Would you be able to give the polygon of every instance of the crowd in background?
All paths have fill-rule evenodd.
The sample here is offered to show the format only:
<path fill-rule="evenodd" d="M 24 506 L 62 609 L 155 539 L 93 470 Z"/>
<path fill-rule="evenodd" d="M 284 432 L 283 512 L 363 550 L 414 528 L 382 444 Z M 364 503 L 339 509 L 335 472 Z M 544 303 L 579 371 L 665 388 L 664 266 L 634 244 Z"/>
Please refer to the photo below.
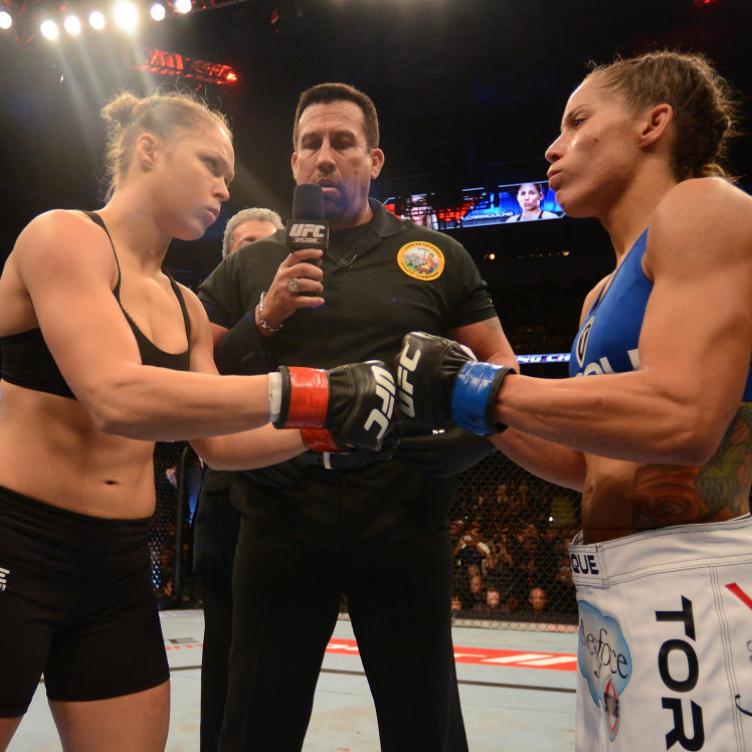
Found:
<path fill-rule="evenodd" d="M 575 623 L 577 610 L 566 547 L 577 531 L 576 495 L 532 478 L 500 455 L 493 455 L 461 476 L 450 519 L 450 531 L 454 569 L 454 589 L 451 606 L 456 616 L 463 618 L 561 623 Z M 170 601 L 177 594 L 179 603 L 195 607 L 200 605 L 200 596 L 190 575 L 191 532 L 189 527 L 191 508 L 184 509 L 182 552 L 185 577 L 181 594 L 174 593 L 177 478 L 180 444 L 159 444 L 155 456 L 155 478 L 157 486 L 157 508 L 151 530 L 152 571 L 154 585 L 161 600 Z M 557 509 L 556 499 L 566 503 Z"/>
<path fill-rule="evenodd" d="M 450 528 L 453 550 L 454 572 L 454 591 L 451 608 L 461 617 L 557 622 L 576 622 L 576 603 L 566 546 L 577 532 L 575 496 L 547 484 L 527 479 L 519 469 L 507 482 L 498 482 L 490 494 L 486 482 L 495 474 L 493 466 L 483 463 L 467 473 L 454 505 Z M 557 518 L 557 499 L 564 501 L 565 514 Z M 505 466 L 497 457 L 496 466 Z"/>

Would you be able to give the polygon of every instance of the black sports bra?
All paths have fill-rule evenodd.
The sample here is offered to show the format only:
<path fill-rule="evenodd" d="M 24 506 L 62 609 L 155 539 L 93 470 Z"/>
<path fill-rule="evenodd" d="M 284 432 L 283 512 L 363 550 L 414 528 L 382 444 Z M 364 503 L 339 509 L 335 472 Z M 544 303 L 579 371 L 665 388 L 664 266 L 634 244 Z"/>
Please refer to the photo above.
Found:
<path fill-rule="evenodd" d="M 34 390 L 74 399 L 75 396 L 66 383 L 45 342 L 41 330 L 36 328 L 0 338 L 1 357 L 0 362 L 0 378 L 6 382 Z M 142 364 L 176 370 L 188 370 L 190 362 L 190 348 L 191 334 L 190 319 L 182 293 L 174 280 L 170 277 L 170 283 L 182 310 L 188 344 L 188 348 L 184 353 L 172 354 L 160 349 L 144 335 L 120 303 L 121 272 L 119 262 L 112 239 L 101 217 L 93 212 L 83 212 L 105 231 L 110 242 L 117 267 L 118 277 L 113 293 L 137 341 Z"/>

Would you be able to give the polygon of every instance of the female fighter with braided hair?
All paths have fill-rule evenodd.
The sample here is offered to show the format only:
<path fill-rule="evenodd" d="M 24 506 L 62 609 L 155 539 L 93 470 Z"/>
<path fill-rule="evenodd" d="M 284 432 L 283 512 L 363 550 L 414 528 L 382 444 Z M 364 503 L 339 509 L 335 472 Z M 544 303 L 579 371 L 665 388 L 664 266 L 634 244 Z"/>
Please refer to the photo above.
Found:
<path fill-rule="evenodd" d="M 409 334 L 399 366 L 415 392 L 404 400 L 419 421 L 437 425 L 451 420 L 482 434 L 500 432 L 493 442 L 511 458 L 545 479 L 582 491 L 582 531 L 570 550 L 580 612 L 577 750 L 752 750 L 752 677 L 748 650 L 752 610 L 752 522 L 749 515 L 752 449 L 752 199 L 725 178 L 719 164 L 734 128 L 734 107 L 727 84 L 703 56 L 664 51 L 597 67 L 569 97 L 559 136 L 548 149 L 550 184 L 568 215 L 597 217 L 609 232 L 615 253 L 615 270 L 588 294 L 571 354 L 570 375 L 578 378 L 543 380 L 514 375 L 509 370 L 475 361 L 452 342 Z"/>
<path fill-rule="evenodd" d="M 197 240 L 216 219 L 234 173 L 232 137 L 223 116 L 190 97 L 157 95 L 140 99 L 125 93 L 109 103 L 102 112 L 111 125 L 109 164 L 112 181 L 108 203 L 100 212 L 52 211 L 35 218 L 21 233 L 0 277 L 0 343 L 2 347 L 2 400 L 0 410 L 0 751 L 6 748 L 44 673 L 46 690 L 64 749 L 153 752 L 164 748 L 168 725 L 169 696 L 167 663 L 150 578 L 146 528 L 155 503 L 152 461 L 153 441 L 193 438 L 196 450 L 216 468 L 251 467 L 282 461 L 306 449 L 300 432 L 260 426 L 331 428 L 339 443 L 376 448 L 391 417 L 380 396 L 392 376 L 377 364 L 358 364 L 327 371 L 289 368 L 268 376 L 218 376 L 214 365 L 209 321 L 197 297 L 163 273 L 161 267 L 170 239 Z"/>

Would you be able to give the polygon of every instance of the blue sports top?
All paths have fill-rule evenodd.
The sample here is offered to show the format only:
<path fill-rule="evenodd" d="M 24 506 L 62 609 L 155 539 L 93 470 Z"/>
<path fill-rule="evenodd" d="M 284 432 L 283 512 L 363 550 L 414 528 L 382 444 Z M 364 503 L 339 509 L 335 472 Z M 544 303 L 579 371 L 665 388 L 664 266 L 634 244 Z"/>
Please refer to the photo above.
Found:
<path fill-rule="evenodd" d="M 646 306 L 653 287 L 652 281 L 643 273 L 642 262 L 646 247 L 648 231 L 647 228 L 636 241 L 606 287 L 599 294 L 595 302 L 588 312 L 574 340 L 570 356 L 569 371 L 570 376 L 625 372 L 638 370 L 640 366 L 638 344 Z M 742 402 L 752 401 L 752 366 L 749 371 Z"/>
<path fill-rule="evenodd" d="M 73 399 L 75 396 L 63 377 L 47 346 L 39 327 L 16 334 L 0 337 L 0 348 L 2 355 L 0 362 L 0 379 L 30 389 Z M 170 284 L 182 311 L 187 340 L 189 344 L 187 351 L 176 354 L 169 353 L 160 349 L 144 335 L 122 305 L 120 298 L 121 270 L 112 239 L 101 217 L 93 212 L 83 212 L 106 232 L 112 248 L 117 269 L 117 281 L 113 293 L 136 339 L 141 358 L 142 364 L 177 370 L 189 370 L 191 331 L 189 314 L 181 291 L 173 279 L 169 277 Z"/>

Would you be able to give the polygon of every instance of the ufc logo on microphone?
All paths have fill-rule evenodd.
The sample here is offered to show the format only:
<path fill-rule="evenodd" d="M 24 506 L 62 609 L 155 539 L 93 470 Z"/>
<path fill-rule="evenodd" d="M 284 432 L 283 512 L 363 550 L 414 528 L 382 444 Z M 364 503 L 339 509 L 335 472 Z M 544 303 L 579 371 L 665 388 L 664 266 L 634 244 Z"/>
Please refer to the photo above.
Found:
<path fill-rule="evenodd" d="M 396 387 L 391 373 L 386 368 L 372 364 L 371 369 L 376 382 L 376 395 L 381 401 L 381 406 L 372 409 L 364 424 L 365 431 L 369 431 L 374 424 L 380 428 L 376 438 L 380 441 L 388 430 L 393 414 L 395 401 Z"/>
<path fill-rule="evenodd" d="M 412 356 L 408 355 L 409 344 L 406 344 L 400 356 L 398 368 L 397 381 L 399 389 L 400 410 L 409 417 L 415 417 L 415 411 L 413 397 L 414 386 L 408 380 L 410 374 L 415 371 L 421 356 L 420 350 L 416 350 Z"/>
<path fill-rule="evenodd" d="M 326 232 L 325 225 L 309 223 L 294 223 L 289 230 L 289 236 L 300 240 L 307 239 L 322 239 L 326 237 Z"/>

